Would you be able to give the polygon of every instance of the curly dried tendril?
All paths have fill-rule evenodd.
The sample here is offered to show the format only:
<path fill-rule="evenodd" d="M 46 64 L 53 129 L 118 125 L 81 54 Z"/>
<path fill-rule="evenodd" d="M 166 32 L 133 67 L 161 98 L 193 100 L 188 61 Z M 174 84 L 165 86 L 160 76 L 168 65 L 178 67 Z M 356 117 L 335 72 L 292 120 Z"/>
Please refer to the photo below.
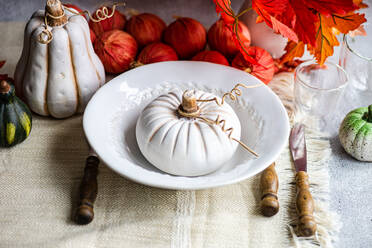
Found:
<path fill-rule="evenodd" d="M 221 100 L 221 102 L 218 101 L 217 97 L 215 97 L 211 99 L 198 99 L 195 101 L 200 102 L 208 102 L 215 101 L 217 105 L 218 105 L 220 106 L 224 104 L 226 96 L 227 97 L 228 97 L 233 101 L 237 100 L 237 96 L 241 96 L 242 94 L 242 93 L 241 89 L 238 89 L 238 87 L 243 87 L 248 89 L 251 88 L 255 88 L 263 86 L 261 85 L 263 84 L 259 84 L 247 86 L 247 85 L 240 83 L 238 83 L 231 91 L 224 94 Z"/>
<path fill-rule="evenodd" d="M 91 15 L 89 11 L 84 11 L 84 13 L 87 13 L 91 21 L 92 20 L 94 22 L 99 22 L 107 19 L 113 17 L 113 16 L 115 12 L 116 7 L 122 6 L 125 7 L 126 5 L 126 3 L 125 2 L 121 3 L 114 3 L 112 7 L 112 11 L 110 15 L 109 12 L 108 7 L 104 6 L 101 8 L 100 8 L 95 12 L 96 18 L 95 18 Z"/>
<path fill-rule="evenodd" d="M 38 36 L 38 41 L 43 44 L 49 44 L 53 38 L 53 36 L 51 32 L 48 28 L 47 25 L 44 30 L 42 30 L 40 34 Z"/>
<path fill-rule="evenodd" d="M 48 44 L 52 41 L 53 37 L 53 36 L 52 32 L 48 29 L 48 22 L 47 18 L 49 17 L 56 20 L 59 19 L 63 18 L 65 16 L 65 12 L 62 13 L 64 14 L 57 16 L 55 16 L 46 11 L 45 13 L 44 20 L 44 28 L 38 36 L 38 41 L 43 44 Z"/>
<path fill-rule="evenodd" d="M 68 6 L 63 5 L 63 7 L 76 15 L 82 15 L 87 14 L 92 21 L 95 22 L 99 22 L 110 18 L 113 17 L 116 8 L 120 6 L 126 6 L 126 2 L 121 2 L 123 3 L 114 3 L 112 6 L 112 11 L 110 15 L 108 8 L 104 6 L 95 11 L 96 18 L 95 18 L 91 15 L 89 11 L 86 10 L 82 12 L 78 12 L 78 11 L 72 8 L 66 7 Z M 62 15 L 56 16 L 46 11 L 45 13 L 44 20 L 44 28 L 38 36 L 38 41 L 43 44 L 48 44 L 52 41 L 53 37 L 53 36 L 52 32 L 47 28 L 49 27 L 47 18 L 49 17 L 56 20 L 62 18 L 66 15 L 64 10 Z"/>
<path fill-rule="evenodd" d="M 199 116 L 196 118 L 198 118 L 211 125 L 216 125 L 220 126 L 223 132 L 224 132 L 229 136 L 227 137 L 237 142 L 244 148 L 255 156 L 258 157 L 259 155 L 245 144 L 239 140 L 233 137 L 231 137 L 233 133 L 234 129 L 234 128 L 231 127 L 226 129 L 226 120 L 222 119 L 221 118 L 218 114 L 216 120 L 213 121 L 204 117 Z"/>
<path fill-rule="evenodd" d="M 184 111 L 183 110 L 181 105 L 178 109 L 178 114 L 184 117 L 200 119 L 210 125 L 216 125 L 221 127 L 222 131 L 228 135 L 228 138 L 233 140 L 237 142 L 245 149 L 257 157 L 259 156 L 258 154 L 241 141 L 231 136 L 233 135 L 234 127 L 226 128 L 226 120 L 221 119 L 220 115 L 217 115 L 217 119 L 213 120 L 201 116 L 200 108 L 197 109 L 197 111 L 189 113 Z M 215 102 L 219 106 L 223 105 L 227 96 L 233 101 L 237 100 L 237 97 L 242 95 L 242 91 L 238 87 L 248 88 L 246 89 L 261 87 L 263 84 L 252 85 L 248 86 L 239 82 L 230 92 L 225 93 L 222 98 L 220 102 L 218 101 L 217 97 L 210 99 L 196 99 L 197 102 Z"/>

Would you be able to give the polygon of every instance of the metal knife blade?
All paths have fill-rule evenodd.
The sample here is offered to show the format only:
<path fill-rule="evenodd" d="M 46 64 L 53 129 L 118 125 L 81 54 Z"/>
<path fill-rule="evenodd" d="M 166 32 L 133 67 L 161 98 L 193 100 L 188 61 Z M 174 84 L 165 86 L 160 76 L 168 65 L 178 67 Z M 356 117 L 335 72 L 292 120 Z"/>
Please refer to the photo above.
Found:
<path fill-rule="evenodd" d="M 294 163 L 296 171 L 296 172 L 301 171 L 307 171 L 307 155 L 305 137 L 305 127 L 304 125 L 300 123 L 296 123 L 293 127 L 290 134 L 289 145 L 291 153 Z"/>

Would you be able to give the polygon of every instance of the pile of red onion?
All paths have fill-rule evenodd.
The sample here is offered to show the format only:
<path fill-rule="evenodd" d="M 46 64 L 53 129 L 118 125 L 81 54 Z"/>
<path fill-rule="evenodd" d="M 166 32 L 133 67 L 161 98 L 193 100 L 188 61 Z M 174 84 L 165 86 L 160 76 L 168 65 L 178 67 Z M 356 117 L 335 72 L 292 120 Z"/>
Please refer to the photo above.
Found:
<path fill-rule="evenodd" d="M 104 65 L 106 72 L 111 73 L 121 73 L 132 68 L 146 64 L 167 61 L 172 61 L 180 59 L 185 60 L 201 61 L 219 64 L 226 66 L 230 65 L 236 68 L 247 72 L 257 77 L 265 83 L 269 83 L 273 77 L 275 69 L 274 62 L 270 54 L 264 49 L 257 47 L 250 47 L 250 34 L 246 25 L 240 22 L 238 24 L 238 32 L 240 40 L 246 47 L 246 52 L 258 62 L 257 65 L 247 62 L 234 41 L 232 31 L 226 26 L 222 20 L 218 20 L 209 28 L 208 32 L 202 24 L 196 20 L 188 17 L 179 17 L 167 26 L 161 18 L 154 14 L 150 13 L 134 14 L 127 20 L 126 16 L 115 9 L 112 17 L 100 22 L 89 21 L 89 25 L 91 29 L 91 38 L 95 50 Z M 79 7 L 72 6 L 79 11 Z M 113 12 L 109 9 L 110 14 Z"/>

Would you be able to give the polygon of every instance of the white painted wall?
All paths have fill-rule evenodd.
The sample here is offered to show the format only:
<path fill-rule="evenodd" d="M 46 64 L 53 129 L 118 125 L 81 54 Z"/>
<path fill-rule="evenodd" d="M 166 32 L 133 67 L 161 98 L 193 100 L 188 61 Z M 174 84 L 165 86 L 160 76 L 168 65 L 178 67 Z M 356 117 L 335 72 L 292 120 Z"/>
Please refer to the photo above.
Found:
<path fill-rule="evenodd" d="M 128 8 L 133 8 L 138 10 L 141 12 L 150 12 L 158 15 L 168 23 L 169 23 L 174 19 L 171 17 L 175 15 L 180 16 L 185 16 L 195 18 L 208 28 L 217 18 L 214 5 L 212 0 L 126 0 Z M 35 10 L 44 8 L 46 0 L 0 0 L 0 21 L 27 21 Z M 96 0 L 66 0 L 65 2 L 76 4 L 84 10 L 88 10 L 92 11 L 94 10 L 105 2 L 109 4 L 114 1 Z M 244 0 L 232 0 L 232 7 L 238 11 Z M 120 10 L 125 11 L 122 7 Z"/>

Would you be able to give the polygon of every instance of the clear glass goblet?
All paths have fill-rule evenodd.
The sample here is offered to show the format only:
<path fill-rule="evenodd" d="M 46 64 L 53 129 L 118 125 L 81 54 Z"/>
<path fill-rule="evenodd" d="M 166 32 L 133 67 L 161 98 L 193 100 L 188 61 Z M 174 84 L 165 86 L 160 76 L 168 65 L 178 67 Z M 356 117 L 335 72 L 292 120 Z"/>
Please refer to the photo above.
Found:
<path fill-rule="evenodd" d="M 352 37 L 349 35 L 344 35 L 341 51 L 339 62 L 339 65 L 343 67 L 349 76 L 350 82 L 345 95 L 345 112 L 347 112 L 354 108 L 365 106 L 372 104 L 372 28 L 371 23 L 364 24 L 367 35 L 363 36 L 358 36 Z"/>
<path fill-rule="evenodd" d="M 298 66 L 295 71 L 294 97 L 296 120 L 298 121 L 311 120 L 318 123 L 315 124 L 316 129 L 321 132 L 326 136 L 334 134 L 334 126 L 337 121 L 335 113 L 344 90 L 348 81 L 348 77 L 344 69 L 332 62 L 327 62 L 322 65 L 317 64 L 315 61 L 311 60 L 303 63 Z"/>

